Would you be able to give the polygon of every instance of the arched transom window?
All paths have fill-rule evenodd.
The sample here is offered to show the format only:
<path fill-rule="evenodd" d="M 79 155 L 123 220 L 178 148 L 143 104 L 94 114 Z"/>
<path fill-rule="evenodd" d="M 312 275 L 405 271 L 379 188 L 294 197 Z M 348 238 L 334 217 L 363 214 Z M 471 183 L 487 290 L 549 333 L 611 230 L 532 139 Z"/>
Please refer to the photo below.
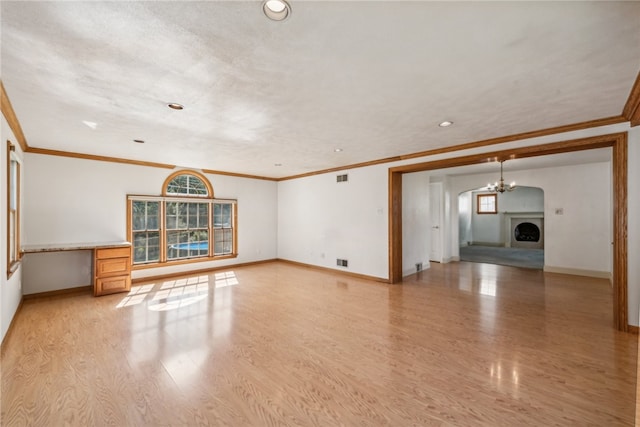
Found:
<path fill-rule="evenodd" d="M 191 171 L 178 171 L 167 178 L 163 187 L 163 195 L 174 195 L 200 197 L 206 197 L 213 198 L 213 193 L 212 188 L 206 177 L 198 173 Z"/>
<path fill-rule="evenodd" d="M 222 200 L 213 198 L 213 188 L 205 176 L 197 172 L 183 170 L 171 174 L 164 182 L 162 188 L 162 196 L 128 196 L 129 236 L 133 246 L 133 265 L 152 265 L 185 261 L 207 260 L 237 256 L 236 248 L 237 236 L 237 204 L 235 200 Z"/>

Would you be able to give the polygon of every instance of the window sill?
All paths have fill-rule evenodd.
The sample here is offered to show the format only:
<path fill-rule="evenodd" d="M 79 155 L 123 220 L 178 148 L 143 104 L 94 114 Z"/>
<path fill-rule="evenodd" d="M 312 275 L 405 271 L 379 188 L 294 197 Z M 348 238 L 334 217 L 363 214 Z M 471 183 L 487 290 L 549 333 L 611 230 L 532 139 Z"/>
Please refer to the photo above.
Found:
<path fill-rule="evenodd" d="M 171 266 L 215 261 L 237 258 L 238 254 L 231 254 L 227 255 L 224 255 L 212 257 L 205 257 L 193 258 L 171 261 L 153 263 L 143 264 L 135 264 L 132 266 L 132 270 L 142 270 L 146 269 L 167 267 Z"/>

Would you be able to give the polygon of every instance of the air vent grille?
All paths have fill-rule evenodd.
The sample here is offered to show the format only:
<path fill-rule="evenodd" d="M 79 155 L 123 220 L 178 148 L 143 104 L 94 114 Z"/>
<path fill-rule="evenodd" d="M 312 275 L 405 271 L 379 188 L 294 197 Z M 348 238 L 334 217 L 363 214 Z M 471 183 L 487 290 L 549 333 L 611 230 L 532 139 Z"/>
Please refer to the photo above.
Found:
<path fill-rule="evenodd" d="M 337 175 L 336 179 L 338 183 L 345 182 L 349 181 L 348 180 L 348 174 L 344 174 L 340 175 Z"/>

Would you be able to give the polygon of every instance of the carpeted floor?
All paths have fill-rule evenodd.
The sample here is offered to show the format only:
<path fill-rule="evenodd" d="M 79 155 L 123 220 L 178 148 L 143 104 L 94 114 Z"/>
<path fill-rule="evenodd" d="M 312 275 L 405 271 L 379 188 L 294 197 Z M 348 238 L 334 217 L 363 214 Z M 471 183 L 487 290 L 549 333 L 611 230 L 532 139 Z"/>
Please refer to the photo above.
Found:
<path fill-rule="evenodd" d="M 464 261 L 495 264 L 536 269 L 543 269 L 544 263 L 544 249 L 528 249 L 499 247 L 477 246 L 460 247 L 460 260 Z"/>

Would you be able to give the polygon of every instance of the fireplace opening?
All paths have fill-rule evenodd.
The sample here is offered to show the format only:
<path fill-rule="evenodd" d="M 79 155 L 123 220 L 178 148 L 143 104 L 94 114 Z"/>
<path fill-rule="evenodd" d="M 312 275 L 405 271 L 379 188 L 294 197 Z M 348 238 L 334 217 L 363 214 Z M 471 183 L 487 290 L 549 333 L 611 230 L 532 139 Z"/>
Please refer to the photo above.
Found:
<path fill-rule="evenodd" d="M 522 222 L 516 226 L 514 232 L 514 236 L 516 241 L 529 242 L 538 242 L 540 239 L 540 230 L 538 226 L 529 222 Z"/>

